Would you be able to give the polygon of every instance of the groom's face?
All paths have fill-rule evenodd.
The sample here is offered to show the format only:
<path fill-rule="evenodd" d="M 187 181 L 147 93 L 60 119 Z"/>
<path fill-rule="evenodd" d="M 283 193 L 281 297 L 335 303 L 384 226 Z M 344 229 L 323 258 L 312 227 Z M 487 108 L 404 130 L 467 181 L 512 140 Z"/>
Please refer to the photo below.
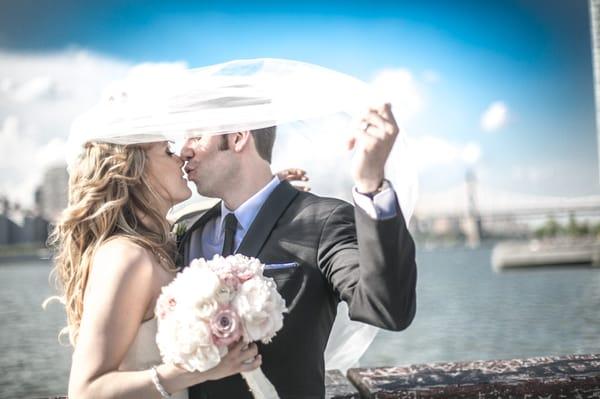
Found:
<path fill-rule="evenodd" d="M 191 138 L 186 141 L 181 151 L 181 158 L 186 162 L 185 169 L 188 180 L 193 181 L 197 188 L 198 193 L 204 196 L 221 198 L 224 189 L 235 175 L 236 165 L 235 158 L 229 148 L 227 135 L 218 135 L 214 136 L 203 136 Z"/>

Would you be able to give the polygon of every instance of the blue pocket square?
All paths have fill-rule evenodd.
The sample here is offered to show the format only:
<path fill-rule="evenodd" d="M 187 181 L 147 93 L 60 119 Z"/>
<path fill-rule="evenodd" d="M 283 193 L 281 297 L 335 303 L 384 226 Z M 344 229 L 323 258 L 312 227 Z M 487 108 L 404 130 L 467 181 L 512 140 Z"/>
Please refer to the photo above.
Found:
<path fill-rule="evenodd" d="M 287 269 L 296 267 L 300 266 L 298 262 L 290 262 L 288 263 L 279 263 L 265 264 L 264 270 L 268 270 Z"/>

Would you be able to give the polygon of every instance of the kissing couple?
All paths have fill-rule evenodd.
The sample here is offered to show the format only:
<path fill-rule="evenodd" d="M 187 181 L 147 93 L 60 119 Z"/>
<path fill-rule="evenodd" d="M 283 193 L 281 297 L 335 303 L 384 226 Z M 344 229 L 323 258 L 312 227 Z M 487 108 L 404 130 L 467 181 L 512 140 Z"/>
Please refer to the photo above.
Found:
<path fill-rule="evenodd" d="M 385 166 L 400 131 L 389 103 L 376 104 L 363 113 L 347 144 L 354 152 L 351 170 L 353 204 L 296 189 L 288 180 L 305 178 L 289 170 L 274 174 L 270 166 L 278 128 L 286 122 L 328 114 L 336 105 L 332 98 L 348 100 L 346 90 L 357 83 L 345 75 L 318 67 L 291 61 L 269 59 L 232 62 L 202 69 L 177 79 L 159 81 L 164 90 L 148 90 L 156 81 L 146 78 L 110 96 L 74 123 L 69 142 L 69 203 L 52 233 L 56 270 L 67 315 L 66 331 L 74 348 L 68 390 L 69 398 L 208 398 L 212 399 L 253 398 L 239 373 L 260 367 L 282 398 L 324 398 L 325 352 L 340 301 L 345 303 L 348 319 L 396 332 L 407 328 L 414 319 L 416 278 L 415 248 L 394 187 L 386 178 Z M 190 372 L 174 364 L 163 364 L 156 342 L 157 322 L 154 309 L 162 288 L 173 280 L 179 268 L 198 258 L 212 259 L 215 255 L 241 254 L 257 258 L 265 265 L 264 275 L 272 277 L 288 309 L 282 328 L 269 344 L 235 342 L 217 366 L 204 372 Z M 183 171 L 201 196 L 221 199 L 213 208 L 184 216 L 185 231 L 176 241 L 167 214 L 171 208 L 192 195 Z M 173 152 L 169 141 L 178 132 L 185 132 L 180 153 Z M 298 82 L 301 76 L 318 83 L 319 92 Z"/>

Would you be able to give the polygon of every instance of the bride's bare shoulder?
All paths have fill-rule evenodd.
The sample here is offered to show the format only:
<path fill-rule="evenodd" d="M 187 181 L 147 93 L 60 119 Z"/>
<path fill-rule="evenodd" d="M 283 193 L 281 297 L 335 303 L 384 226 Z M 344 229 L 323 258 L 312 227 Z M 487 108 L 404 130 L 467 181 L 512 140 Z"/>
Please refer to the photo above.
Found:
<path fill-rule="evenodd" d="M 95 253 L 95 257 L 102 256 L 124 255 L 128 258 L 133 258 L 143 256 L 145 255 L 150 256 L 150 251 L 140 245 L 130 238 L 123 236 L 118 236 L 107 240 L 99 246 Z"/>
<path fill-rule="evenodd" d="M 101 244 L 95 252 L 93 257 L 91 274 L 101 274 L 104 278 L 113 277 L 121 278 L 127 275 L 134 275 L 138 278 L 145 277 L 152 279 L 153 269 L 154 269 L 153 254 L 147 249 L 134 242 L 134 241 L 125 237 L 116 237 Z"/>
<path fill-rule="evenodd" d="M 87 320 L 88 325 L 98 329 L 110 328 L 106 326 L 122 325 L 124 314 L 136 329 L 138 321 L 152 317 L 153 311 L 152 305 L 155 295 L 158 278 L 154 265 L 152 252 L 128 239 L 119 237 L 104 242 L 95 250 L 85 290 L 82 320 Z"/>

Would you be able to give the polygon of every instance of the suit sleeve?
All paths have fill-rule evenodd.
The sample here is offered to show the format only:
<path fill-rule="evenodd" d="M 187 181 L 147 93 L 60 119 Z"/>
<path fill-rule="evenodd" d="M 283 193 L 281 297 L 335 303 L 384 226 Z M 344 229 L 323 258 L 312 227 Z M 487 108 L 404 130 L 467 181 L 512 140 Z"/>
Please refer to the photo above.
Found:
<path fill-rule="evenodd" d="M 351 319 L 386 329 L 397 331 L 407 328 L 413 320 L 416 309 L 416 275 L 415 248 L 413 240 L 408 230 L 401 211 L 397 208 L 396 217 L 380 220 L 371 219 L 362 208 L 343 203 L 334 208 L 322 228 L 317 255 L 317 261 L 321 270 L 341 300 L 347 302 Z"/>

